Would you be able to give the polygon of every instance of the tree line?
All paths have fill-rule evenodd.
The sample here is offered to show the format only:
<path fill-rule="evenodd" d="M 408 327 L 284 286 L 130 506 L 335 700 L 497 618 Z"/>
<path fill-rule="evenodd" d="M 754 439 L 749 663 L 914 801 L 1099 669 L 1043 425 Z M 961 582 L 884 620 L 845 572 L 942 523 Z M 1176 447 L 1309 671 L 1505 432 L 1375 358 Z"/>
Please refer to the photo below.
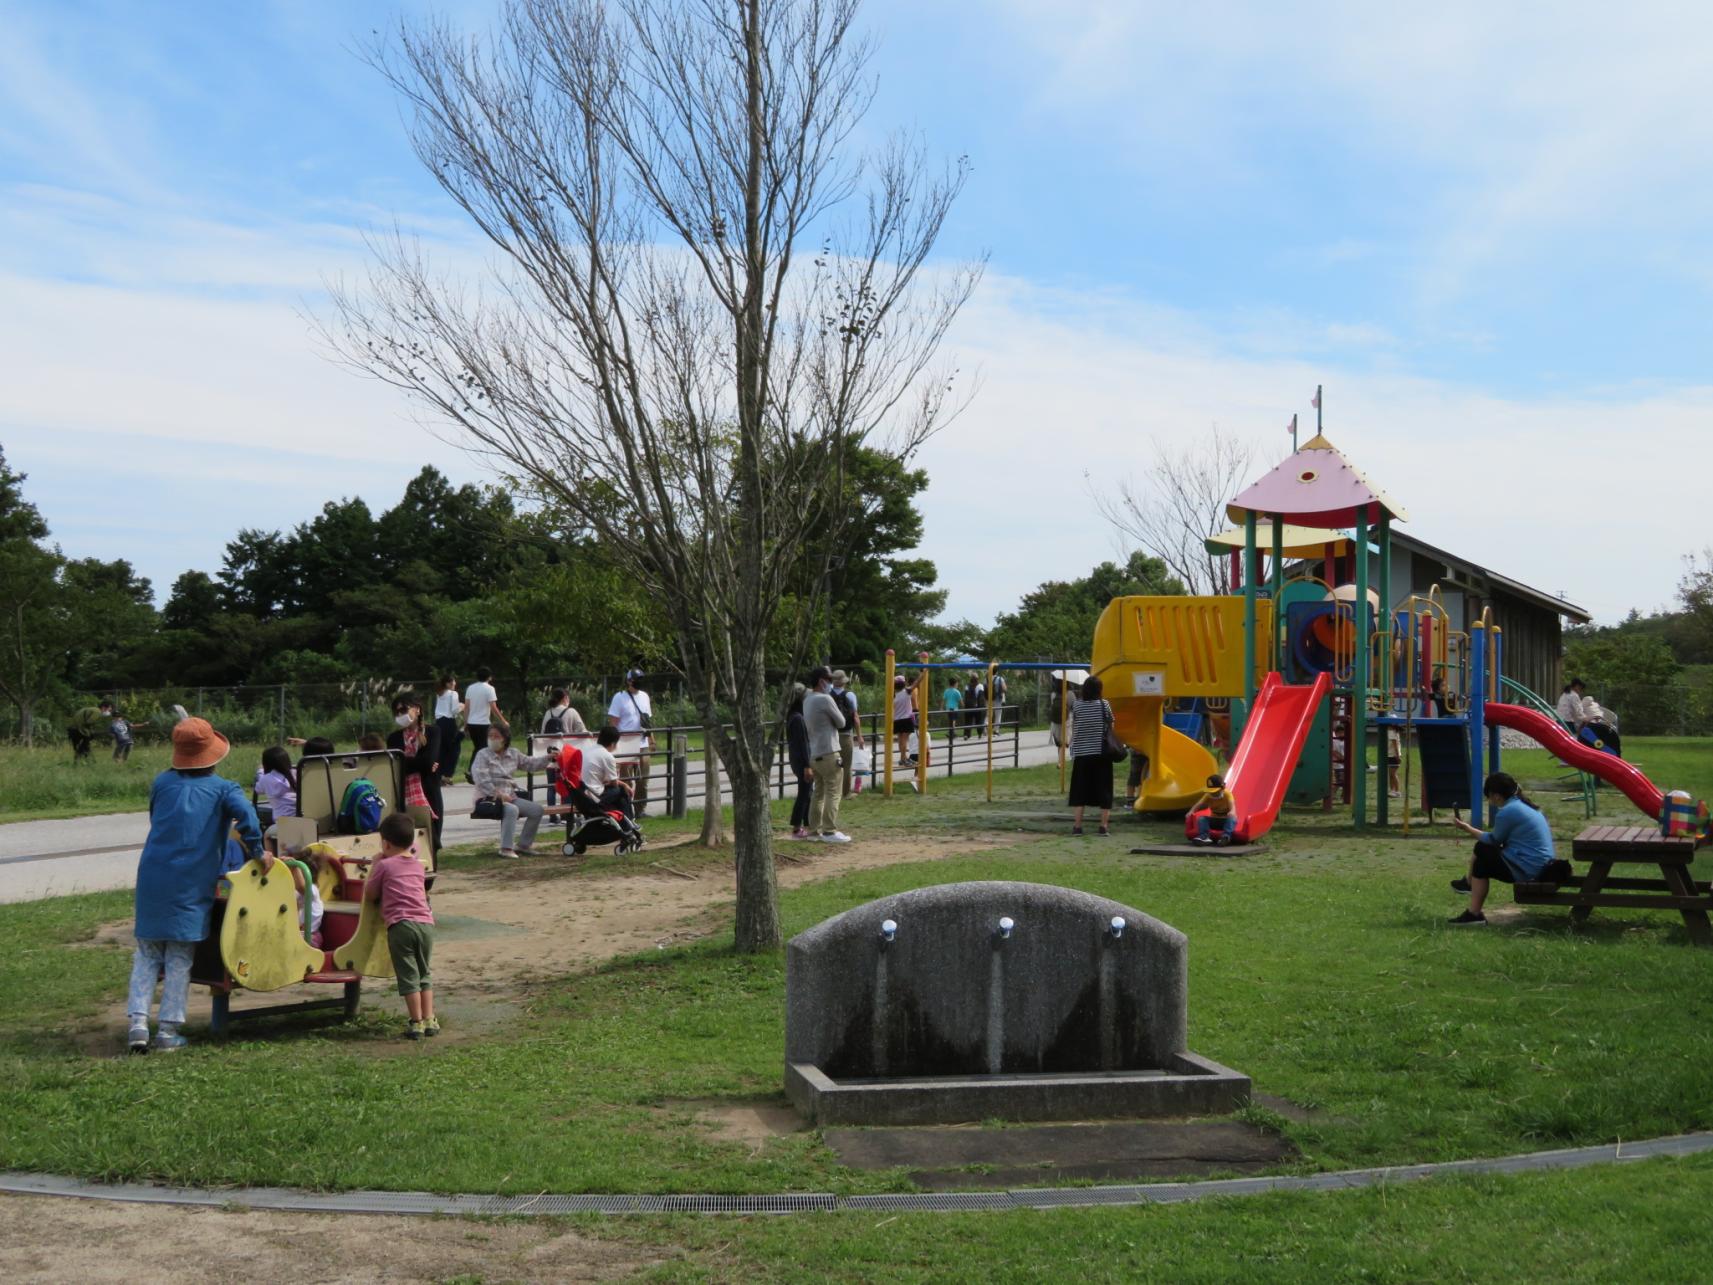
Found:
<path fill-rule="evenodd" d="M 662 607 L 623 573 L 592 533 L 572 529 L 545 509 L 523 510 L 498 486 L 453 483 L 431 465 L 412 478 L 395 504 L 377 513 L 360 497 L 327 501 L 315 515 L 285 530 L 241 529 L 227 544 L 219 567 L 184 571 L 157 606 L 155 588 L 127 559 L 69 558 L 52 542 L 50 523 L 25 493 L 25 476 L 11 469 L 0 446 L 0 689 L 16 733 L 27 741 L 43 718 L 55 723 L 95 692 L 173 687 L 344 684 L 391 674 L 419 678 L 485 666 L 523 685 L 578 674 L 617 673 L 639 655 L 670 665 Z M 886 647 L 942 647 L 953 632 L 931 623 L 946 603 L 933 562 L 913 555 L 923 527 L 915 500 L 928 476 L 874 452 L 858 452 L 847 483 L 862 494 L 864 515 L 835 564 L 803 573 L 825 575 L 828 598 L 814 650 L 878 670 Z"/>

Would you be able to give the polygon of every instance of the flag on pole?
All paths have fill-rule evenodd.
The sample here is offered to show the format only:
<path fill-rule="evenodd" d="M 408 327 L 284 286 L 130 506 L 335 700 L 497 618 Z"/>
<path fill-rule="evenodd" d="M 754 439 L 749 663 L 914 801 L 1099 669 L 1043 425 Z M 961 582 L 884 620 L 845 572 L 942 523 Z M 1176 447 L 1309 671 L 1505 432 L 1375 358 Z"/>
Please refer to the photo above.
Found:
<path fill-rule="evenodd" d="M 1321 401 L 1321 391 L 1318 385 L 1317 389 L 1311 401 L 1311 405 L 1316 409 L 1320 409 Z"/>
<path fill-rule="evenodd" d="M 1293 415 L 1292 420 L 1287 423 L 1287 431 L 1294 436 L 1297 430 L 1297 416 Z"/>

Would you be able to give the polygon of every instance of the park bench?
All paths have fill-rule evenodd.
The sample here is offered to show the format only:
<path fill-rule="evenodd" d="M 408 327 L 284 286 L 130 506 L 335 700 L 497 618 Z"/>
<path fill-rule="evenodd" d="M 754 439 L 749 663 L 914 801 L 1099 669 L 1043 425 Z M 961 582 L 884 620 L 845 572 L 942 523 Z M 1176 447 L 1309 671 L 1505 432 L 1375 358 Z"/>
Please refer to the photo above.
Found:
<path fill-rule="evenodd" d="M 1713 947 L 1713 929 L 1707 912 L 1713 911 L 1713 889 L 1707 881 L 1695 882 L 1689 871 L 1695 852 L 1694 836 L 1665 836 L 1653 827 L 1598 825 L 1583 830 L 1572 841 L 1572 859 L 1590 863 L 1587 875 L 1571 875 L 1561 883 L 1517 883 L 1514 898 L 1520 904 L 1570 906 L 1573 923 L 1585 922 L 1595 907 L 1678 910 L 1682 915 L 1688 936 L 1694 944 Z M 1613 876 L 1614 865 L 1657 865 L 1660 878 Z"/>

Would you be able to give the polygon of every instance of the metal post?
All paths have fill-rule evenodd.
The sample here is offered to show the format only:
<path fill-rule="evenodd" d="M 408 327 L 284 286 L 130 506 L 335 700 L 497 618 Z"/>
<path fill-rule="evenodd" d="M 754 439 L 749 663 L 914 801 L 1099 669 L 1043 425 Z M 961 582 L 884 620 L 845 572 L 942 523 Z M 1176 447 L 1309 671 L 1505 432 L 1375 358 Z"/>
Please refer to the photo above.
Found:
<path fill-rule="evenodd" d="M 285 685 L 281 683 L 279 691 L 279 740 L 283 745 L 286 735 L 286 690 Z"/>
<path fill-rule="evenodd" d="M 998 667 L 996 663 L 990 662 L 987 669 L 986 772 L 986 800 L 992 802 L 993 774 L 994 724 L 995 720 L 994 703 L 994 677 Z"/>
<path fill-rule="evenodd" d="M 688 735 L 684 732 L 676 732 L 671 735 L 669 746 L 670 765 L 668 775 L 667 813 L 673 819 L 685 818 L 687 811 L 688 777 Z"/>
<path fill-rule="evenodd" d="M 893 792 L 894 753 L 896 738 L 892 730 L 891 707 L 895 685 L 896 663 L 894 649 L 888 648 L 885 654 L 885 666 L 884 691 L 881 698 L 885 703 L 882 710 L 885 741 L 883 796 L 890 798 Z"/>
<path fill-rule="evenodd" d="M 1382 706 L 1388 716 L 1395 713 L 1394 687 L 1396 678 L 1396 667 L 1393 650 L 1395 621 L 1391 591 L 1390 514 L 1382 508 L 1376 527 L 1379 552 L 1379 630 L 1381 666 L 1384 677 Z M 1388 768 L 1385 788 L 1377 788 L 1376 795 L 1378 823 L 1383 826 L 1389 824 L 1390 790 L 1390 773 Z M 1400 760 L 1407 749 L 1404 734 L 1399 731 Z M 1389 738 L 1393 730 L 1388 726 L 1385 732 Z M 1407 798 L 1403 804 L 1407 815 Z"/>
<path fill-rule="evenodd" d="M 1368 639 L 1367 597 L 1369 564 L 1367 509 L 1363 507 L 1357 510 L 1355 525 L 1355 579 L 1352 624 L 1353 667 L 1350 724 L 1355 755 L 1347 755 L 1346 773 L 1353 782 L 1353 824 L 1358 831 L 1366 827 L 1368 744 L 1368 697 L 1371 650 Z"/>
<path fill-rule="evenodd" d="M 1264 659 L 1270 670 L 1282 668 L 1278 641 L 1283 623 L 1283 615 L 1280 605 L 1283 583 L 1283 522 L 1281 514 L 1273 514 L 1271 525 L 1271 596 L 1273 605 L 1272 626 L 1267 651 Z"/>
<path fill-rule="evenodd" d="M 1494 625 L 1490 632 L 1490 641 L 1492 681 L 1489 690 L 1489 699 L 1497 702 L 1500 696 L 1503 652 L 1503 633 L 1501 625 Z M 1487 727 L 1488 741 L 1488 773 L 1501 772 L 1501 730 L 1496 723 Z"/>
<path fill-rule="evenodd" d="M 1486 697 L 1487 631 L 1484 621 L 1473 621 L 1469 627 L 1471 669 L 1472 675 L 1467 715 L 1469 743 L 1470 824 L 1482 826 L 1484 810 L 1482 760 L 1485 703 Z"/>
<path fill-rule="evenodd" d="M 1258 578 L 1257 523 L 1255 511 L 1251 510 L 1245 512 L 1244 583 L 1245 614 L 1244 619 L 1244 687 L 1246 707 L 1253 705 L 1255 694 L 1256 629 L 1257 625 L 1256 591 Z"/>

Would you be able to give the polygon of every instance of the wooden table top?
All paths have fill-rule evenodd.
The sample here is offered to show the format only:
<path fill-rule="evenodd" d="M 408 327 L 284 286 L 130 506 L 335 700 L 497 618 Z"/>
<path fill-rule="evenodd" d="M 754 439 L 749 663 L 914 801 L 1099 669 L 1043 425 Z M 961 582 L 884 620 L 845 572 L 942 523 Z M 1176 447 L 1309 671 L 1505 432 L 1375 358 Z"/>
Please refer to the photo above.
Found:
<path fill-rule="evenodd" d="M 1693 835 L 1664 836 L 1656 827 L 1640 826 L 1598 825 L 1586 828 L 1575 836 L 1572 846 L 1574 855 L 1579 858 L 1605 857 L 1630 861 L 1653 862 L 1666 861 L 1673 864 L 1694 859 L 1695 839 Z"/>

